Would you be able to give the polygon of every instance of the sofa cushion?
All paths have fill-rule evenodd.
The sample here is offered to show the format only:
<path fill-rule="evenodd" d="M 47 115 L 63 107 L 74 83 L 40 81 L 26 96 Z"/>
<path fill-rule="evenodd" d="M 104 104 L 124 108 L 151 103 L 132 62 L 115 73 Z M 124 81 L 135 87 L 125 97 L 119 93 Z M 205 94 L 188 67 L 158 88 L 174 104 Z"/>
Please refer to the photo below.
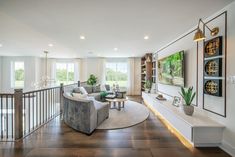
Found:
<path fill-rule="evenodd" d="M 109 104 L 107 102 L 103 103 L 105 102 L 101 102 L 94 100 L 93 100 L 95 108 L 97 109 L 95 110 L 98 110 L 102 108 L 107 105 Z"/>
<path fill-rule="evenodd" d="M 101 92 L 101 85 L 97 85 L 93 87 L 93 93 L 97 93 Z"/>
<path fill-rule="evenodd" d="M 100 90 L 106 92 L 107 90 L 105 86 L 106 85 L 101 85 L 100 88 Z"/>
<path fill-rule="evenodd" d="M 90 86 L 84 86 L 84 88 L 87 92 L 89 94 L 93 92 L 93 89 L 92 88 L 94 87 Z"/>
<path fill-rule="evenodd" d="M 94 103 L 95 108 L 97 111 L 97 125 L 100 125 L 105 119 L 109 117 L 109 106 L 107 102 L 105 103 L 103 103 L 95 100 L 93 101 Z"/>
<path fill-rule="evenodd" d="M 77 93 L 72 93 L 72 96 L 79 99 L 87 99 L 89 97 L 85 94 Z"/>
<path fill-rule="evenodd" d="M 93 97 L 100 96 L 100 93 L 92 93 L 88 94 L 89 97 Z"/>
<path fill-rule="evenodd" d="M 106 91 L 110 91 L 111 90 L 110 85 L 107 84 L 105 85 Z"/>
<path fill-rule="evenodd" d="M 77 87 L 73 89 L 72 93 L 81 93 L 80 87 Z"/>

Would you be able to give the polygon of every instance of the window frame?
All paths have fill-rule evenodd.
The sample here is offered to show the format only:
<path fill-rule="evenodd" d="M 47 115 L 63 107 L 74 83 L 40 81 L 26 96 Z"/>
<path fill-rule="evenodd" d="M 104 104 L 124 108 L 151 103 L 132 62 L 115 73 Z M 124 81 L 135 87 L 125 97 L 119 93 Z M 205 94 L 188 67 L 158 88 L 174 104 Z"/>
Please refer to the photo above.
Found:
<path fill-rule="evenodd" d="M 113 59 L 111 60 L 112 59 L 108 60 L 105 64 L 105 83 L 107 83 L 107 78 L 106 80 L 107 72 L 107 64 L 111 63 L 112 65 L 112 63 L 115 64 L 115 73 L 117 73 L 118 71 L 118 64 L 123 63 L 127 64 L 126 65 L 126 76 L 127 78 L 125 86 L 119 86 L 122 87 L 127 87 L 128 85 L 128 63 L 126 59 Z M 117 75 L 115 74 L 115 81 L 113 82 L 116 82 L 120 85 L 119 81 L 121 80 L 118 81 L 117 79 Z M 110 85 L 112 86 L 111 83 Z"/>
<path fill-rule="evenodd" d="M 69 82 L 69 68 L 68 68 L 70 63 L 71 64 L 73 65 L 73 76 L 74 74 L 73 78 L 73 82 L 75 82 L 75 63 L 74 62 L 70 62 L 58 61 L 60 62 L 56 62 L 55 67 L 55 79 L 56 77 L 55 81 L 56 79 L 56 84 L 58 84 L 59 83 L 60 85 L 60 81 L 58 81 L 57 76 L 57 64 L 65 64 L 66 66 L 66 80 L 65 83 L 66 81 L 65 85 L 69 84 L 70 80 Z"/>
<path fill-rule="evenodd" d="M 25 62 L 23 61 L 12 61 L 11 64 L 11 88 L 14 88 L 12 89 L 17 88 L 25 88 Z M 24 78 L 23 79 L 23 86 L 16 86 L 16 81 L 15 74 L 16 70 L 15 65 L 17 63 L 23 63 Z"/>

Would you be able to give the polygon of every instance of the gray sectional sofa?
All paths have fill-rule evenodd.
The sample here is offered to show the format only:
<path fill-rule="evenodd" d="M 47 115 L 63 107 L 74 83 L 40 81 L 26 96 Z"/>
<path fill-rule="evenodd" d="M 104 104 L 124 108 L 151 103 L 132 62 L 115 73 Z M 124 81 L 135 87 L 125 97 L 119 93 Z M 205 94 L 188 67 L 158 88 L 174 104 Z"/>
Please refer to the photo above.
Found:
<path fill-rule="evenodd" d="M 97 101 L 94 97 L 89 97 L 89 99 L 79 99 L 72 96 L 71 93 L 64 93 L 63 97 L 64 99 L 64 122 L 69 126 L 76 130 L 87 134 L 91 134 L 96 128 L 99 125 L 109 116 L 109 107 L 108 103 L 105 103 Z"/>

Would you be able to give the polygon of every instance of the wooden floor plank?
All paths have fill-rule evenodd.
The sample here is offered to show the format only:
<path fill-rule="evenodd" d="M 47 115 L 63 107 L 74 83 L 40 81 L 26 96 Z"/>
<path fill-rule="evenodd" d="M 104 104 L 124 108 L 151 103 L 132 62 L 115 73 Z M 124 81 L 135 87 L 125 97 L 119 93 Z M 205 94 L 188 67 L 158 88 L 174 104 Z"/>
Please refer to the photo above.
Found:
<path fill-rule="evenodd" d="M 59 116 L 23 140 L 13 143 L 0 143 L 0 156 L 3 157 L 43 157 L 94 157 L 92 156 L 101 157 L 132 157 L 172 157 L 183 157 L 226 157 L 230 156 L 219 148 L 198 148 L 188 149 L 162 124 L 160 120 L 151 113 L 147 120 L 135 126 L 129 128 L 113 130 L 97 130 L 90 136 L 77 132 L 64 124 Z M 138 102 L 142 101 L 141 97 L 129 97 L 130 100 L 134 100 Z"/>

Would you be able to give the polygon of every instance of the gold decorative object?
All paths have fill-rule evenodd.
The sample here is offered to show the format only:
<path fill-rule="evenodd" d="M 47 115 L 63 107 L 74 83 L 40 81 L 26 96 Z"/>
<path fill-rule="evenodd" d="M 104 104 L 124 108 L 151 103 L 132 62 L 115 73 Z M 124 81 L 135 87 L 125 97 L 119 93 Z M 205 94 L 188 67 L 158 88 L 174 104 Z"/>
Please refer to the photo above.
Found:
<path fill-rule="evenodd" d="M 214 60 L 207 62 L 207 64 L 205 66 L 205 72 L 208 74 L 206 75 L 212 76 L 216 74 L 217 72 L 218 74 L 219 67 L 218 63 Z"/>
<path fill-rule="evenodd" d="M 206 81 L 205 79 L 204 88 L 204 93 L 207 94 L 220 97 L 222 96 L 222 80 L 220 79 L 207 79 Z"/>
<path fill-rule="evenodd" d="M 209 81 L 207 81 L 205 85 L 205 89 L 208 93 L 213 95 L 217 93 L 218 91 L 218 84 L 215 82 L 211 80 Z"/>
<path fill-rule="evenodd" d="M 207 56 L 208 57 L 216 55 L 216 54 L 219 50 L 220 53 L 222 50 L 220 49 L 222 49 L 220 45 L 223 43 L 221 43 L 222 41 L 221 37 L 216 37 L 218 38 L 215 38 L 207 42 L 207 44 L 205 46 L 205 53 Z"/>

